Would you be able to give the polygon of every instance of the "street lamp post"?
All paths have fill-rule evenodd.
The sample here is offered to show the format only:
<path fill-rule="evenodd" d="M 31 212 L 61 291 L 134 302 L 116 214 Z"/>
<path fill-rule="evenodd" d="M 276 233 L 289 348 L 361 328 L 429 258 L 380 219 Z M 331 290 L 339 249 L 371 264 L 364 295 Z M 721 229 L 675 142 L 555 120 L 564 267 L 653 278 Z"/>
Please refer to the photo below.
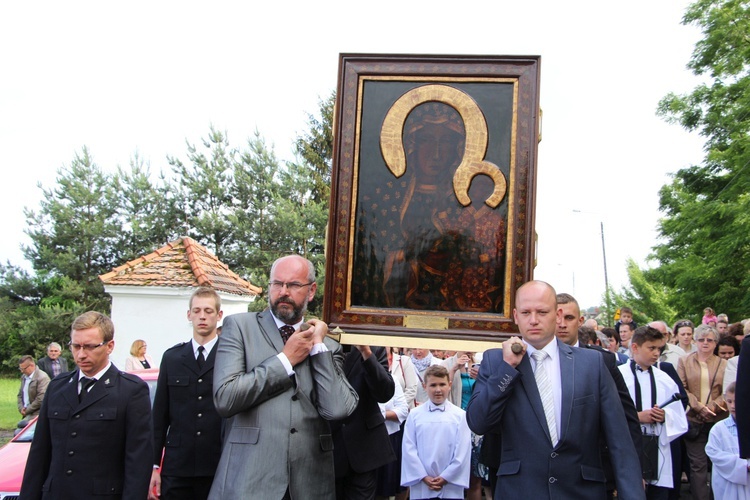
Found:
<path fill-rule="evenodd" d="M 607 263 L 606 258 L 605 237 L 603 221 L 600 220 L 600 224 L 602 248 L 603 264 L 605 286 L 606 320 L 606 326 L 610 326 L 610 320 L 612 309 L 608 277 Z M 583 211 L 574 209 L 573 213 L 586 213 L 594 215 L 600 215 L 592 212 L 583 212 Z"/>

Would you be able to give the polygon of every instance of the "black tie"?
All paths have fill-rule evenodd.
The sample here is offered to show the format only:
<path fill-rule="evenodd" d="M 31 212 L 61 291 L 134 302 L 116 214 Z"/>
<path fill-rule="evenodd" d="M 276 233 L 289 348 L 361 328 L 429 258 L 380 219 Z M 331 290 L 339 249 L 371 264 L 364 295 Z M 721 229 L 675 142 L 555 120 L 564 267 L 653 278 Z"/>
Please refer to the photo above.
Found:
<path fill-rule="evenodd" d="M 88 394 L 91 387 L 96 383 L 96 378 L 82 377 L 80 381 L 81 383 L 81 390 L 79 394 L 79 402 L 83 402 Z"/>
<path fill-rule="evenodd" d="M 202 369 L 205 363 L 205 359 L 204 352 L 205 349 L 204 346 L 199 346 L 198 349 L 198 353 L 197 362 L 200 369 Z"/>
<path fill-rule="evenodd" d="M 295 331 L 294 327 L 293 327 L 289 325 L 285 325 L 279 328 L 279 330 L 284 344 L 286 344 L 289 338 Z"/>

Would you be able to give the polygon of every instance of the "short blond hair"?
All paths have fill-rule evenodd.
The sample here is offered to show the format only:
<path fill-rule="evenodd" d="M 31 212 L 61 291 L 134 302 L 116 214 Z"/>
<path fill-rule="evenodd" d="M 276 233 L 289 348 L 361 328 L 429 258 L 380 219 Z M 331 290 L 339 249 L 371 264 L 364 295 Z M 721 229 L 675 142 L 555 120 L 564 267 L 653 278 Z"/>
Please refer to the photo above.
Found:
<path fill-rule="evenodd" d="M 92 328 L 98 328 L 103 336 L 103 341 L 106 342 L 113 340 L 114 336 L 114 325 L 111 319 L 107 316 L 101 313 L 94 311 L 89 311 L 82 314 L 75 319 L 72 324 L 71 331 L 84 330 Z"/>

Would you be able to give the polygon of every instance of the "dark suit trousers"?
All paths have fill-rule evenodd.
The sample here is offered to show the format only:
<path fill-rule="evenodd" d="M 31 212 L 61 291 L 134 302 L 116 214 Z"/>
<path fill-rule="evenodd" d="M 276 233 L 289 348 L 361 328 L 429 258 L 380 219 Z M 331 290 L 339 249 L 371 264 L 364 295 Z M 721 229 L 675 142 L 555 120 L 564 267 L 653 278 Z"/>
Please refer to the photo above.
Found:
<path fill-rule="evenodd" d="M 357 473 L 350 469 L 346 475 L 336 479 L 336 500 L 374 500 L 377 483 L 377 469 L 361 473 Z"/>
<path fill-rule="evenodd" d="M 213 476 L 205 477 L 186 477 L 162 476 L 161 495 L 161 500 L 207 500 L 213 480 Z"/>

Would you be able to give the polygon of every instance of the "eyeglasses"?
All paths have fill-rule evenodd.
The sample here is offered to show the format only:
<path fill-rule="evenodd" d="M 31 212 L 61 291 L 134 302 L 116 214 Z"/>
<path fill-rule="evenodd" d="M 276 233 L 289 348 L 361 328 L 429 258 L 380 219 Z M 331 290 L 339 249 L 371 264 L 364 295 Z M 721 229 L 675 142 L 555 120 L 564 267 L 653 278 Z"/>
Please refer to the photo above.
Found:
<path fill-rule="evenodd" d="M 82 349 L 85 351 L 90 352 L 106 344 L 108 342 L 102 342 L 96 345 L 90 344 L 81 344 L 67 343 L 71 351 L 78 351 Z"/>
<path fill-rule="evenodd" d="M 693 323 L 690 321 L 680 321 L 675 324 L 675 329 L 678 329 L 682 327 L 693 327 Z"/>
<path fill-rule="evenodd" d="M 716 340 L 711 338 L 698 338 L 700 339 L 696 339 L 696 342 L 702 343 L 706 342 L 711 343 L 716 342 Z"/>
<path fill-rule="evenodd" d="M 272 281 L 269 284 L 271 289 L 275 291 L 279 291 L 286 287 L 290 292 L 294 292 L 298 291 L 303 287 L 313 285 L 314 281 L 307 283 L 292 282 Z"/>

